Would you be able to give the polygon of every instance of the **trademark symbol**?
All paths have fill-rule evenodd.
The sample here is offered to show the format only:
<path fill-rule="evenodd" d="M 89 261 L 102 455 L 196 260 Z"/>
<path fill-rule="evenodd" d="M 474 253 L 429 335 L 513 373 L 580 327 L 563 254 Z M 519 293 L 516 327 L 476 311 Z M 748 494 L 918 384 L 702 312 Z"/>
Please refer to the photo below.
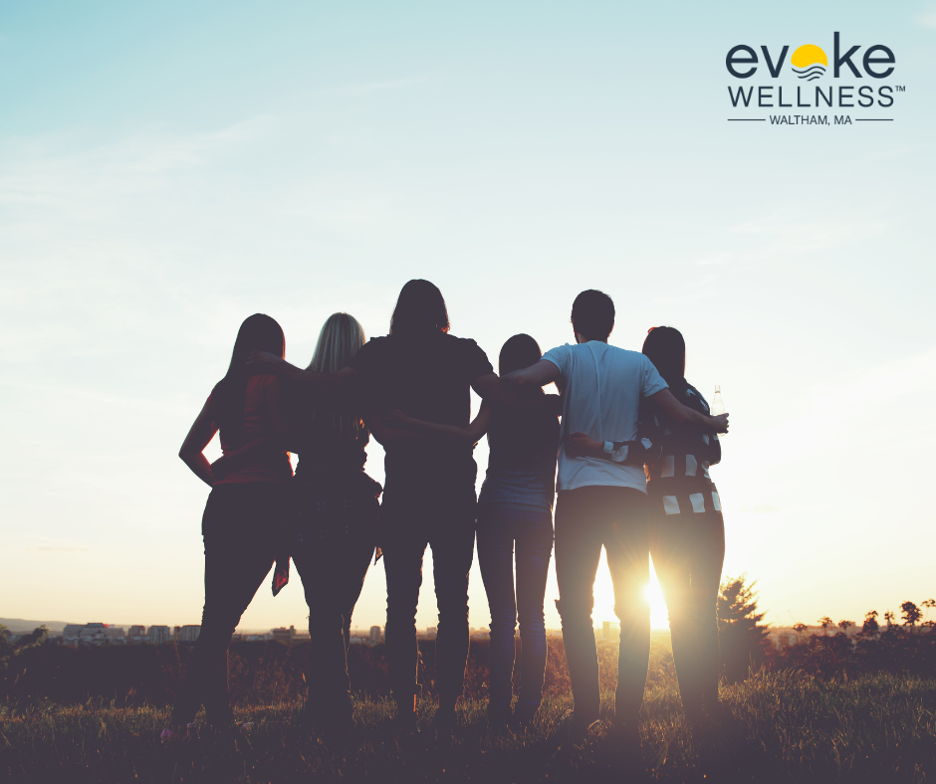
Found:
<path fill-rule="evenodd" d="M 906 90 L 906 86 L 896 85 L 894 89 L 898 92 L 905 92 Z"/>

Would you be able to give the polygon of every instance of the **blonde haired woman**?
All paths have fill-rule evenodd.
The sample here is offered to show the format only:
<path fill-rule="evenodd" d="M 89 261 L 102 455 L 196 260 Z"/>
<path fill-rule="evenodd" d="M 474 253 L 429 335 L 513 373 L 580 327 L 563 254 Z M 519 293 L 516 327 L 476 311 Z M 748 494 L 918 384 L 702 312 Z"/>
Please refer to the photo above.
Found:
<path fill-rule="evenodd" d="M 293 483 L 295 535 L 290 552 L 302 582 L 308 607 L 311 648 L 307 672 L 308 696 L 301 716 L 319 729 L 343 734 L 353 727 L 347 654 L 352 613 L 375 549 L 379 497 L 382 487 L 364 472 L 369 435 L 357 406 L 346 398 L 293 390 L 294 447 L 300 458 Z M 308 371 L 332 375 L 348 365 L 365 341 L 363 328 L 351 315 L 336 312 L 325 321 Z"/>

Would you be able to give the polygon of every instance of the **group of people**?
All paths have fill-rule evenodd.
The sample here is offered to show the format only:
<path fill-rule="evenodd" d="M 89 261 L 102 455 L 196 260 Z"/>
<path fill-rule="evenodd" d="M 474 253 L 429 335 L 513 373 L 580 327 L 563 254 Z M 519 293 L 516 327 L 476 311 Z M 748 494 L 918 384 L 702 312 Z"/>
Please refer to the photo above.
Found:
<path fill-rule="evenodd" d="M 652 556 L 669 610 L 675 664 L 686 717 L 694 727 L 719 711 L 716 601 L 724 553 L 724 529 L 719 498 L 708 469 L 720 460 L 719 432 L 727 432 L 727 415 L 711 417 L 704 397 L 685 380 L 685 343 L 671 326 L 650 329 L 641 354 L 608 345 L 616 314 L 610 297 L 592 289 L 577 295 L 570 314 L 575 341 L 542 353 L 533 337 L 515 334 L 500 349 L 498 374 L 475 341 L 450 335 L 446 305 L 439 289 L 426 280 L 411 280 L 401 289 L 387 335 L 366 341 L 359 322 L 340 312 L 326 320 L 308 369 L 286 363 L 284 332 L 270 316 L 254 314 L 240 326 L 228 372 L 215 386 L 181 447 L 180 456 L 212 489 L 204 512 L 205 598 L 202 623 L 168 733 L 185 733 L 203 703 L 209 725 L 234 724 L 227 683 L 227 649 L 239 619 L 272 568 L 274 594 L 288 581 L 290 559 L 301 578 L 308 606 L 311 647 L 303 718 L 322 731 L 347 732 L 354 725 L 347 660 L 351 615 L 376 549 L 383 554 L 387 588 L 386 648 L 390 682 L 401 728 L 415 727 L 417 684 L 416 612 L 426 547 L 432 548 L 433 576 L 439 615 L 436 648 L 437 726 L 451 728 L 462 689 L 469 645 L 468 582 L 476 544 L 491 614 L 489 714 L 492 724 L 532 721 L 541 701 L 547 655 L 543 600 L 554 545 L 560 614 L 573 698 L 572 731 L 584 731 L 599 718 L 598 660 L 592 620 L 593 590 L 602 546 L 606 550 L 621 627 L 614 728 L 620 742 L 640 744 L 637 728 L 649 657 L 648 553 Z M 365 474 L 366 448 L 371 434 L 385 449 L 385 487 Z M 488 470 L 478 497 L 473 447 L 486 433 L 490 448 Z M 520 691 L 513 707 L 514 635 L 519 620 L 521 644 Z M 202 452 L 219 431 L 223 456 L 211 465 Z M 479 412 L 471 419 L 470 390 L 483 398 Z M 545 395 L 542 388 L 554 381 L 561 394 Z M 300 455 L 294 477 L 288 452 Z"/>

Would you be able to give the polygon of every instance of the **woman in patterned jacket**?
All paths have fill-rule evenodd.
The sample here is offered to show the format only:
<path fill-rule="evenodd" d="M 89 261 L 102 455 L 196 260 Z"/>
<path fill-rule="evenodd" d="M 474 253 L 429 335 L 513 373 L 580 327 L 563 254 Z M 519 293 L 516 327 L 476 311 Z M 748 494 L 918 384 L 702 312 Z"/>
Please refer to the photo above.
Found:
<path fill-rule="evenodd" d="M 687 425 L 679 426 L 656 414 L 660 453 L 645 465 L 651 508 L 651 557 L 668 608 L 673 654 L 684 710 L 690 726 L 697 726 L 707 717 L 718 718 L 719 641 L 716 616 L 717 600 L 725 551 L 724 523 L 718 493 L 708 469 L 721 460 L 721 446 L 717 436 Z M 642 350 L 657 368 L 678 401 L 708 416 L 709 406 L 705 399 L 685 378 L 685 342 L 680 332 L 672 327 L 656 327 L 649 331 Z"/>

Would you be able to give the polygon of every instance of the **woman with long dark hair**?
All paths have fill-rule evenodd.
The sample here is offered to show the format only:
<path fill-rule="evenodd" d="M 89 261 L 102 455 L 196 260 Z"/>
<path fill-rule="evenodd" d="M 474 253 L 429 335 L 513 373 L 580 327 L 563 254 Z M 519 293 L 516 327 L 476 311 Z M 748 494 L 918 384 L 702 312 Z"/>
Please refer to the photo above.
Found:
<path fill-rule="evenodd" d="M 256 367 L 248 369 L 246 362 L 252 351 L 264 351 L 281 358 L 286 350 L 283 330 L 273 318 L 256 313 L 245 320 L 239 329 L 227 374 L 214 387 L 179 451 L 180 457 L 199 478 L 212 487 L 202 519 L 205 560 L 205 597 L 200 634 L 190 657 L 184 683 L 172 714 L 172 726 L 162 733 L 169 738 L 192 723 L 201 704 L 205 705 L 207 722 L 216 728 L 234 725 L 227 676 L 227 650 L 239 620 L 274 563 L 285 532 L 285 509 L 292 468 L 284 446 L 285 424 L 281 410 L 281 381 Z M 219 431 L 227 471 L 213 471 L 202 451 Z"/>
<path fill-rule="evenodd" d="M 352 613 L 375 550 L 381 486 L 364 472 L 369 434 L 354 398 L 324 400 L 322 395 L 313 396 L 296 389 L 298 398 L 294 399 L 292 418 L 296 433 L 290 441 L 300 457 L 296 472 L 293 513 L 296 530 L 290 551 L 302 581 L 308 607 L 311 650 L 306 669 L 308 695 L 302 716 L 320 731 L 342 734 L 354 727 L 347 660 Z M 348 365 L 366 340 L 360 323 L 347 313 L 334 313 L 322 328 L 308 371 L 332 375 Z"/>
<path fill-rule="evenodd" d="M 679 425 L 656 413 L 656 424 L 663 434 L 658 438 L 662 453 L 647 464 L 648 490 L 651 506 L 651 556 L 668 609 L 674 659 L 684 711 L 691 726 L 697 726 L 706 716 L 718 718 L 720 712 L 718 689 L 719 673 L 719 648 L 716 609 L 725 551 L 724 522 L 718 492 L 709 474 L 709 468 L 721 460 L 721 445 L 717 435 L 705 433 L 690 425 Z M 677 329 L 663 326 L 650 329 L 643 345 L 643 352 L 654 364 L 678 401 L 698 412 L 708 416 L 709 407 L 703 395 L 685 379 L 685 340 Z"/>
<path fill-rule="evenodd" d="M 515 717 L 522 722 L 530 722 L 541 703 L 547 655 L 544 613 L 544 596 L 553 543 L 553 507 L 559 434 L 558 418 L 562 410 L 561 398 L 536 387 L 531 397 L 519 406 L 494 406 L 488 431 L 489 463 L 479 498 L 477 533 L 479 563 L 491 611 L 489 717 L 494 725 L 504 723 L 510 715 L 515 651 L 514 633 L 518 620 L 522 648 L 520 690 Z M 499 355 L 499 376 L 536 364 L 543 356 L 537 342 L 527 334 L 517 334 L 506 341 Z"/>

